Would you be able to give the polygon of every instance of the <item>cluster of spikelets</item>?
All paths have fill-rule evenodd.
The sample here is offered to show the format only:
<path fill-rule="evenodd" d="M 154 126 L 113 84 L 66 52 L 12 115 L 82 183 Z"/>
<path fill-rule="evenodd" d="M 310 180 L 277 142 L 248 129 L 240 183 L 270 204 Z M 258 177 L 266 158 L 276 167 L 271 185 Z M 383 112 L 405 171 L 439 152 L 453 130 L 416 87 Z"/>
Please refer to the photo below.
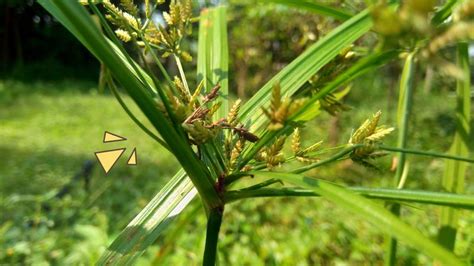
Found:
<path fill-rule="evenodd" d="M 192 0 L 186 0 L 172 1 L 169 7 L 169 12 L 163 12 L 162 15 L 166 23 L 166 28 L 162 25 L 154 25 L 151 18 L 154 8 L 151 8 L 166 2 L 163 0 L 159 0 L 150 2 L 149 0 L 145 1 L 145 22 L 143 23 L 140 16 L 139 10 L 132 0 L 121 0 L 119 6 L 114 5 L 110 0 L 103 0 L 102 3 L 107 11 L 106 19 L 118 28 L 114 32 L 120 40 L 124 42 L 134 41 L 137 45 L 145 46 L 145 42 L 151 47 L 158 49 L 164 57 L 174 54 L 189 62 L 192 59 L 189 53 L 181 49 L 181 43 L 183 38 L 191 33 L 192 7 Z"/>
<path fill-rule="evenodd" d="M 186 132 L 188 133 L 193 144 L 201 144 L 206 142 L 216 136 L 218 129 L 221 125 L 219 122 L 213 122 L 212 119 L 213 114 L 218 110 L 221 104 L 219 101 L 216 101 L 220 87 L 218 84 L 210 90 L 207 94 L 202 95 L 203 86 L 203 82 L 200 83 L 192 95 L 190 93 L 181 80 L 175 76 L 174 81 L 175 89 L 177 90 L 177 94 L 172 94 L 171 90 L 167 90 L 173 114 L 178 123 L 180 123 Z M 157 105 L 160 110 L 161 111 L 169 116 L 164 104 L 157 100 Z"/>
<path fill-rule="evenodd" d="M 351 45 L 339 53 L 336 57 L 323 67 L 305 83 L 302 87 L 296 94 L 306 97 L 311 97 L 321 92 L 324 87 L 352 65 L 357 57 L 356 52 L 353 51 L 353 46 Z M 337 92 L 328 93 L 323 97 L 317 101 L 318 107 L 323 110 L 334 116 L 341 112 L 350 110 L 350 107 L 341 101 L 348 93 L 350 90 L 350 85 L 347 88 L 341 91 Z"/>
<path fill-rule="evenodd" d="M 314 163 L 320 161 L 314 154 L 322 148 L 323 141 L 319 141 L 306 148 L 302 147 L 300 130 L 297 126 L 293 132 L 291 142 L 291 149 L 293 152 L 293 156 L 286 156 L 283 151 L 288 136 L 281 136 L 276 138 L 273 142 L 268 145 L 263 147 L 258 151 L 253 159 L 256 164 L 263 163 L 267 169 L 273 169 L 278 167 L 293 158 L 302 163 Z M 374 167 L 368 160 L 383 156 L 385 153 L 377 151 L 375 144 L 380 143 L 382 139 L 395 129 L 394 128 L 383 126 L 378 126 L 381 114 L 380 110 L 371 119 L 367 119 L 352 135 L 348 144 L 361 146 L 354 149 L 350 156 L 354 161 L 370 167 Z M 288 119 L 304 105 L 305 99 L 292 100 L 287 98 L 282 99 L 280 86 L 277 82 L 273 87 L 271 103 L 269 108 L 262 108 L 269 121 L 269 130 L 280 130 L 285 126 Z M 230 162 L 229 169 L 234 170 L 247 141 L 241 134 L 235 139 L 230 138 L 226 139 L 226 152 Z M 232 108 L 225 122 L 237 129 L 238 123 L 236 119 L 240 106 L 240 99 Z M 327 98 L 328 103 L 331 103 L 332 108 L 341 108 L 338 110 L 344 110 L 336 101 L 330 102 L 332 98 Z M 243 170 L 252 168 L 248 165 Z"/>
<path fill-rule="evenodd" d="M 272 90 L 271 105 L 267 108 L 261 107 L 264 113 L 270 120 L 269 130 L 277 130 L 283 128 L 286 120 L 303 106 L 306 100 L 305 98 L 297 99 L 286 98 L 282 98 L 281 93 L 281 88 L 279 83 L 274 83 Z"/>
<path fill-rule="evenodd" d="M 163 50 L 163 56 L 166 57 L 172 54 L 177 54 L 185 60 L 190 62 L 192 58 L 190 54 L 180 49 L 180 45 L 181 41 L 186 35 L 190 35 L 192 29 L 191 25 L 192 13 L 192 0 L 185 0 L 183 1 L 170 3 L 170 12 L 163 12 L 163 17 L 167 24 L 167 29 L 160 25 L 158 27 L 154 26 L 147 27 L 145 34 L 145 38 L 153 45 Z"/>
<path fill-rule="evenodd" d="M 381 140 L 393 131 L 394 127 L 378 126 L 381 115 L 381 111 L 379 111 L 371 118 L 366 120 L 358 129 L 354 131 L 349 141 L 349 145 L 364 145 L 354 149 L 350 156 L 353 161 L 369 166 L 371 166 L 367 159 L 372 159 L 380 157 L 386 155 L 386 153 L 377 151 L 376 147 L 375 145 L 381 142 Z"/>
<path fill-rule="evenodd" d="M 306 100 L 305 98 L 295 100 L 282 97 L 280 83 L 275 83 L 272 89 L 272 94 L 271 103 L 269 108 L 262 108 L 269 121 L 268 129 L 274 131 L 282 129 L 286 124 L 287 120 L 303 106 Z M 226 154 L 229 159 L 229 168 L 231 171 L 235 170 L 236 165 L 247 142 L 253 142 L 259 140 L 249 132 L 243 129 L 242 125 L 238 126 L 237 118 L 241 102 L 239 99 L 231 109 L 226 120 L 227 126 L 231 128 L 239 134 L 232 136 L 228 135 L 225 146 Z M 276 138 L 270 144 L 259 149 L 253 159 L 256 164 L 264 164 L 266 168 L 271 169 L 278 167 L 287 161 L 290 157 L 285 155 L 283 150 L 288 136 L 281 136 Z M 322 141 L 316 143 L 307 148 L 301 148 L 301 138 L 297 127 L 293 134 L 291 146 L 294 153 L 293 158 L 301 162 L 308 163 L 318 162 L 318 159 L 310 155 L 322 146 Z M 248 170 L 252 167 L 249 164 L 242 169 L 242 171 Z"/>
<path fill-rule="evenodd" d="M 299 128 L 296 128 L 293 133 L 292 138 L 291 147 L 295 157 L 298 161 L 306 163 L 311 163 L 319 161 L 319 159 L 313 156 L 311 156 L 311 153 L 316 151 L 322 146 L 323 142 L 324 141 L 321 141 L 317 142 L 310 146 L 306 148 L 302 148 L 301 145 L 301 139 L 300 132 Z"/>

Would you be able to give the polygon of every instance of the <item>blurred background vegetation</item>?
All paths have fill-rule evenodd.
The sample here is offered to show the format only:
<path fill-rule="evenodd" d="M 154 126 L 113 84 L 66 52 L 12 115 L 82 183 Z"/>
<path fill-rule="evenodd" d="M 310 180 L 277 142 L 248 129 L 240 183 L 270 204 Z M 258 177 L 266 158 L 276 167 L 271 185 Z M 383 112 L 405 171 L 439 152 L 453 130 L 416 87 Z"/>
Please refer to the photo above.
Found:
<path fill-rule="evenodd" d="M 5 0 L 0 3 L 0 148 L 0 207 L 0 264 L 43 265 L 88 265 L 97 260 L 103 250 L 164 184 L 178 168 L 177 162 L 133 123 L 108 91 L 100 92 L 97 87 L 100 65 L 56 20 L 32 0 Z M 383 256 L 383 237 L 365 222 L 351 216 L 320 199 L 294 199 L 261 199 L 236 203 L 227 207 L 219 246 L 222 265 L 381 265 Z M 338 23 L 330 19 L 276 5 L 255 4 L 251 1 L 229 1 L 230 87 L 235 97 L 248 98 L 273 75 Z M 304 132 L 312 141 L 316 138 L 335 145 L 347 142 L 352 129 L 377 110 L 383 110 L 384 124 L 395 125 L 400 64 L 395 62 L 354 81 L 350 94 L 343 101 L 352 108 L 335 116 L 323 113 Z M 420 66 L 419 72 L 408 146 L 412 148 L 447 151 L 454 132 L 455 80 L 439 76 L 428 67 Z M 169 234 L 159 240 L 139 260 L 139 265 L 199 265 L 204 243 L 204 235 L 205 219 L 196 200 L 178 220 L 194 222 L 172 224 Z M 348 161 L 331 168 L 312 173 L 317 177 L 370 187 L 391 187 L 394 173 L 391 169 L 392 159 L 389 155 L 377 162 L 378 170 L 364 168 Z M 443 159 L 410 157 L 411 166 L 406 188 L 438 190 L 444 166 Z M 125 155 L 107 177 L 94 158 L 95 151 L 125 146 L 130 150 L 137 147 L 139 165 L 127 168 Z M 436 237 L 439 209 L 432 207 L 421 209 L 414 205 L 403 209 L 402 217 L 427 235 Z M 461 215 L 456 254 L 474 259 L 474 214 L 466 211 Z M 400 255 L 402 265 L 422 265 L 431 263 L 430 259 L 402 245 Z M 102 144 L 104 129 L 129 138 L 126 143 Z M 361 1 L 327 1 L 354 11 L 364 5 Z M 185 67 L 191 78 L 195 71 L 195 59 Z M 195 54 L 197 47 L 195 38 L 185 44 Z M 373 43 L 375 36 L 367 36 L 359 44 Z M 466 193 L 474 193 L 473 182 L 467 182 Z M 391 136 L 388 144 L 394 145 L 397 137 Z M 207 5 L 202 0 L 195 7 Z M 466 175 L 473 176 L 472 167 Z M 172 232 L 186 231 L 178 236 Z M 172 63 L 164 61 L 172 70 Z"/>

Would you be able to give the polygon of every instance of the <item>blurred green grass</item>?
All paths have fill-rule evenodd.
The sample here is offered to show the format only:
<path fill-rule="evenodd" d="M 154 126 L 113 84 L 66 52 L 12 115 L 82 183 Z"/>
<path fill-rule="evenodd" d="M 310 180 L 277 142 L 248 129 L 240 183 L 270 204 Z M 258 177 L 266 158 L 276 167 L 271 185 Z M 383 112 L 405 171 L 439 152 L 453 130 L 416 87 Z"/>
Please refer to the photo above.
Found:
<path fill-rule="evenodd" d="M 132 123 L 112 96 L 97 93 L 95 84 L 83 81 L 69 80 L 54 82 L 25 82 L 3 79 L 0 83 L 0 180 L 1 206 L 0 231 L 4 236 L 0 243 L 0 264 L 88 264 L 94 261 L 113 238 L 139 211 L 164 184 L 178 168 L 176 161 L 164 150 Z M 338 209 L 333 205 L 320 199 L 259 199 L 230 204 L 226 209 L 219 248 L 223 265 L 377 265 L 383 262 L 383 236 L 374 231 L 369 224 Z M 383 124 L 395 124 L 394 103 L 397 98 L 389 99 L 385 90 L 368 88 L 388 88 L 379 80 L 366 79 L 356 83 L 346 102 L 354 109 L 342 114 L 338 121 L 324 113 L 303 130 L 303 139 L 309 144 L 321 140 L 346 143 L 352 130 L 378 109 L 384 111 Z M 454 126 L 450 122 L 456 100 L 446 92 L 436 92 L 426 95 L 418 90 L 410 134 L 409 147 L 420 149 L 447 150 Z M 205 220 L 195 200 L 196 216 L 189 207 L 182 219 L 193 219 L 181 227 L 176 223 L 169 229 L 182 231 L 176 237 L 166 236 L 157 240 L 157 244 L 148 250 L 137 265 L 199 265 L 204 241 Z M 329 169 L 315 170 L 311 174 L 319 178 L 372 187 L 391 187 L 393 174 L 390 170 L 391 156 L 378 160 L 379 171 L 370 170 L 347 161 Z M 406 187 L 438 190 L 444 161 L 410 156 L 411 168 Z M 432 207 L 421 209 L 416 206 L 404 208 L 403 218 L 426 234 L 435 237 L 439 209 Z M 474 255 L 474 214 L 463 211 L 456 253 L 467 258 Z M 61 199 L 47 199 L 69 182 L 89 159 L 95 163 L 90 191 L 85 191 L 81 182 L 76 183 L 67 196 Z M 105 176 L 95 160 L 94 151 L 126 146 L 127 150 L 109 175 Z M 431 263 L 430 259 L 402 245 L 400 264 L 426 265 Z M 103 144 L 102 139 L 104 129 L 128 138 L 126 142 Z M 137 148 L 139 165 L 134 167 L 126 166 L 126 161 L 133 147 Z M 165 243 L 168 247 L 166 254 L 157 247 Z M 386 144 L 393 145 L 397 139 L 393 135 Z M 473 185 L 468 183 L 467 192 L 473 193 Z M 144 116 L 136 112 L 142 121 Z M 473 176 L 471 169 L 467 176 Z"/>

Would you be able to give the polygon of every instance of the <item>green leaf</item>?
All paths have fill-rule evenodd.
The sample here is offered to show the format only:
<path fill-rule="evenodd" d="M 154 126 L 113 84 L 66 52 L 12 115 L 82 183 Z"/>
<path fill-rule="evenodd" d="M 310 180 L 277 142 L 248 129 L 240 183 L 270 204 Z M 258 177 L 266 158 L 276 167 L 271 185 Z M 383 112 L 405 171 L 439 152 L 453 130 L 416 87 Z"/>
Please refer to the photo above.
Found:
<path fill-rule="evenodd" d="M 468 43 L 458 43 L 457 59 L 459 68 L 463 70 L 463 79 L 457 81 L 457 96 L 456 119 L 457 127 L 453 142 L 449 151 L 450 154 L 456 156 L 469 156 L 468 146 L 470 139 L 470 127 L 469 123 L 471 118 L 471 89 L 469 60 Z M 450 192 L 461 193 L 464 191 L 467 163 L 458 161 L 447 160 L 442 185 L 445 190 Z M 439 230 L 438 240 L 442 245 L 451 250 L 454 250 L 459 212 L 450 208 L 443 208 L 441 212 L 441 226 Z"/>
<path fill-rule="evenodd" d="M 180 170 L 160 191 L 147 205 L 127 226 L 107 249 L 98 262 L 98 265 L 106 265 L 127 264 L 131 263 L 141 255 L 149 245 L 153 244 L 158 237 L 173 221 L 178 216 L 197 194 L 191 181 L 186 175 L 184 171 Z"/>
<path fill-rule="evenodd" d="M 398 134 L 398 140 L 397 147 L 401 149 L 405 149 L 407 144 L 409 119 L 411 112 L 414 84 L 415 65 L 414 60 L 414 53 L 411 53 L 406 57 L 400 80 L 399 97 L 397 114 Z M 408 167 L 407 168 L 408 163 L 406 160 L 406 153 L 400 153 L 398 156 L 398 163 L 395 176 L 395 181 L 398 188 L 402 188 L 406 180 L 404 180 L 407 175 Z M 386 257 L 385 261 L 386 265 L 396 265 L 397 242 L 395 238 L 388 236 L 386 240 L 387 244 Z M 393 214 L 399 217 L 401 205 L 397 204 L 393 204 L 390 208 Z"/>
<path fill-rule="evenodd" d="M 262 2 L 271 2 L 297 8 L 300 9 L 309 11 L 313 13 L 322 15 L 332 17 L 336 19 L 344 21 L 354 16 L 349 12 L 345 10 L 332 7 L 331 6 L 314 2 L 310 2 L 305 0 L 259 0 Z"/>
<path fill-rule="evenodd" d="M 397 217 L 380 205 L 343 187 L 333 184 L 329 182 L 303 176 L 304 175 L 272 172 L 250 172 L 256 177 L 262 177 L 279 179 L 305 189 L 310 189 L 340 207 L 369 222 L 380 231 L 391 235 L 396 238 L 438 260 L 447 265 L 464 265 L 456 256 L 433 241 L 423 235 L 418 231 L 403 222 Z"/>
<path fill-rule="evenodd" d="M 414 203 L 453 207 L 461 209 L 474 210 L 474 195 L 458 194 L 442 192 L 436 192 L 420 190 L 394 189 L 355 187 L 348 187 L 349 190 L 368 198 L 392 202 L 407 203 Z M 232 190 L 225 193 L 225 202 L 228 203 L 243 199 L 262 197 L 290 197 L 294 196 L 307 197 L 319 197 L 320 195 L 311 190 L 295 188 L 289 188 L 285 187 L 281 188 L 260 188 L 260 184 L 265 185 L 265 181 L 251 187 L 260 189 L 251 189 L 247 188 L 238 190 Z M 275 183 L 273 180 L 269 183 Z"/>
<path fill-rule="evenodd" d="M 369 12 L 365 10 L 347 21 L 332 31 L 326 36 L 311 46 L 304 52 L 284 68 L 269 81 L 247 102 L 242 107 L 240 113 L 240 117 L 244 124 L 252 124 L 251 130 L 258 133 L 263 130 L 266 119 L 261 110 L 261 107 L 266 107 L 270 102 L 272 86 L 279 81 L 281 88 L 281 92 L 283 96 L 291 96 L 312 76 L 320 69 L 329 62 L 345 48 L 371 29 L 372 23 Z"/>
<path fill-rule="evenodd" d="M 449 206 L 455 208 L 474 210 L 474 195 L 457 194 L 453 193 L 439 192 L 424 191 L 400 189 L 367 188 L 358 187 L 350 188 L 350 189 L 355 192 L 362 194 L 366 197 L 390 201 L 410 202 L 413 203 L 430 204 L 444 206 Z"/>
<path fill-rule="evenodd" d="M 214 119 L 222 118 L 226 116 L 229 109 L 228 98 L 228 48 L 227 31 L 226 8 L 222 6 L 210 9 L 206 9 L 201 12 L 199 25 L 198 54 L 197 70 L 198 74 L 198 82 L 205 78 L 205 88 L 207 92 L 218 83 L 221 87 L 219 97 L 222 104 L 218 111 L 214 115 Z"/>

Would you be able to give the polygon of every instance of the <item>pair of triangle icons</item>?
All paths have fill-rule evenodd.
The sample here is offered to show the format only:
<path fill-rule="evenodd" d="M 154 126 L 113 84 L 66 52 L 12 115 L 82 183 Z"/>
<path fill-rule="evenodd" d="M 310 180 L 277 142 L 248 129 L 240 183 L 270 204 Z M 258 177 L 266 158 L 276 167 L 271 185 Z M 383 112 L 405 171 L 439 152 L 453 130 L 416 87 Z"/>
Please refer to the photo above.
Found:
<path fill-rule="evenodd" d="M 108 174 L 113 167 L 124 152 L 127 148 L 118 148 L 120 149 L 107 150 L 95 152 L 96 157 L 106 174 Z M 106 131 L 104 132 L 103 141 L 105 143 L 114 142 L 127 140 L 126 138 L 110 132 Z M 137 165 L 137 159 L 136 148 L 134 148 L 131 155 L 127 161 L 127 165 Z"/>

